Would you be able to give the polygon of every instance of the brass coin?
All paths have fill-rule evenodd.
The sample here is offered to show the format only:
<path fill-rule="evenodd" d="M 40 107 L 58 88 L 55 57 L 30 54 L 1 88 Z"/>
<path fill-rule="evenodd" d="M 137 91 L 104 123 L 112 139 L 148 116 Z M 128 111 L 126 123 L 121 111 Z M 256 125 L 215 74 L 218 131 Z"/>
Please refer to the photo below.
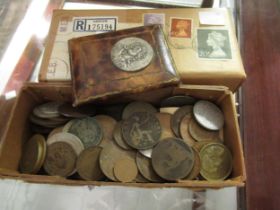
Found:
<path fill-rule="evenodd" d="M 136 155 L 136 160 L 137 166 L 139 170 L 139 171 L 143 176 L 146 179 L 152 182 L 163 182 L 163 179 L 156 174 L 152 166 L 151 159 L 144 156 L 138 152 Z"/>
<path fill-rule="evenodd" d="M 223 180 L 227 178 L 230 174 L 232 170 L 232 157 L 230 152 L 227 147 L 222 144 L 218 143 L 212 143 L 207 145 L 202 148 L 199 154 L 201 159 L 201 169 L 200 173 L 205 179 L 210 181 L 215 180 Z"/>
<path fill-rule="evenodd" d="M 74 121 L 69 130 L 69 133 L 71 133 L 75 135 L 81 140 L 84 145 L 85 148 L 87 148 L 91 146 L 95 146 L 99 144 L 102 139 L 103 135 L 102 130 L 99 124 L 95 119 L 91 117 L 86 117 L 88 118 L 81 119 Z"/>
<path fill-rule="evenodd" d="M 48 102 L 35 107 L 33 110 L 33 114 L 38 117 L 41 118 L 48 118 L 59 117 L 60 115 L 59 111 L 58 113 L 58 107 L 63 103 L 54 101 L 55 102 Z"/>
<path fill-rule="evenodd" d="M 135 179 L 134 180 L 135 182 L 140 183 L 149 183 L 149 180 L 147 179 L 138 171 L 138 173 Z"/>
<path fill-rule="evenodd" d="M 189 115 L 184 116 L 182 120 L 181 119 L 180 127 L 179 132 L 180 130 L 180 135 L 182 138 L 188 145 L 193 146 L 195 144 L 196 140 L 190 135 L 189 130 L 189 126 L 190 122 L 192 119 L 192 115 L 188 114 Z"/>
<path fill-rule="evenodd" d="M 75 169 L 77 156 L 75 151 L 74 150 L 71 145 L 65 142 L 56 142 L 47 146 L 47 151 L 46 158 L 44 164 L 44 168 L 46 172 L 50 175 L 57 176 L 66 177 L 71 175 Z"/>
<path fill-rule="evenodd" d="M 171 120 L 171 126 L 172 130 L 177 137 L 180 137 L 180 133 L 179 129 L 181 121 L 182 120 L 184 116 L 192 114 L 193 110 L 193 106 L 185 105 L 187 106 L 184 106 L 180 108 L 172 115 Z"/>
<path fill-rule="evenodd" d="M 113 132 L 115 127 L 117 123 L 115 119 L 109 116 L 105 115 L 96 115 L 94 118 L 98 123 L 100 126 L 102 130 L 103 136 L 103 138 L 112 139 L 113 139 Z"/>
<path fill-rule="evenodd" d="M 78 107 L 73 107 L 71 103 L 62 103 L 58 108 L 59 113 L 64 116 L 74 118 L 81 118 L 89 116 L 93 116 L 96 112 L 96 110 L 94 106 L 90 104 L 82 105 Z"/>
<path fill-rule="evenodd" d="M 160 113 L 167 113 L 172 115 L 180 108 L 178 107 L 162 107 L 164 108 L 160 108 Z"/>
<path fill-rule="evenodd" d="M 181 139 L 173 138 L 169 138 L 158 143 L 153 150 L 152 157 L 152 165 L 156 173 L 161 177 L 166 180 L 173 181 L 184 178 L 189 174 L 193 167 L 194 163 L 194 156 L 192 148 L 185 143 Z"/>
<path fill-rule="evenodd" d="M 182 96 L 172 96 L 161 101 L 160 106 L 163 107 L 178 107 L 188 105 L 193 105 L 196 101 L 196 99 L 190 96 L 184 95 L 180 95 Z"/>
<path fill-rule="evenodd" d="M 135 159 L 135 152 L 133 151 L 124 150 L 119 147 L 114 143 L 110 144 L 107 147 L 103 148 L 100 154 L 99 163 L 100 163 L 100 167 L 104 175 L 109 179 L 113 181 L 117 181 L 117 180 L 114 175 L 114 166 L 117 160 L 123 158 L 129 158 L 133 160 Z"/>
<path fill-rule="evenodd" d="M 161 135 L 160 140 L 165 139 L 171 137 L 175 137 L 175 136 L 171 128 L 171 116 L 172 116 L 171 114 L 163 113 L 157 113 L 155 114 L 160 123 L 161 129 Z"/>
<path fill-rule="evenodd" d="M 101 147 L 93 146 L 95 147 L 90 147 L 82 151 L 77 160 L 77 171 L 81 178 L 85 180 L 94 181 L 96 181 L 101 180 L 105 178 L 105 176 L 102 172 L 100 168 L 99 161 L 99 157 L 102 150 L 102 148 Z"/>
<path fill-rule="evenodd" d="M 39 171 L 43 164 L 45 158 L 46 152 L 46 146 L 45 139 L 42 135 L 38 134 L 35 134 L 25 143 L 20 163 L 20 171 L 23 173 L 35 174 Z"/>
<path fill-rule="evenodd" d="M 189 132 L 192 137 L 198 141 L 220 141 L 219 132 L 217 131 L 213 131 L 207 130 L 199 125 L 194 118 L 193 118 L 189 124 Z"/>
<path fill-rule="evenodd" d="M 124 110 L 122 114 L 122 119 L 128 119 L 133 113 L 138 112 L 143 112 L 156 113 L 157 111 L 157 110 L 154 106 L 150 104 L 145 102 L 135 101 L 130 103 L 124 108 Z"/>
<path fill-rule="evenodd" d="M 183 179 L 185 180 L 192 180 L 198 177 L 201 169 L 201 163 L 199 153 L 196 149 L 193 148 L 194 156 L 195 157 L 194 160 L 194 165 L 191 171 L 188 176 Z"/>
<path fill-rule="evenodd" d="M 63 127 L 65 126 L 62 126 L 55 128 L 49 133 L 48 138 L 49 138 L 55 134 L 60 133 L 63 131 Z"/>
<path fill-rule="evenodd" d="M 114 129 L 113 134 L 114 139 L 117 144 L 117 145 L 126 150 L 131 149 L 131 147 L 127 144 L 123 138 L 121 130 L 121 124 L 122 122 L 121 121 L 117 123 Z"/>
<path fill-rule="evenodd" d="M 121 158 L 116 161 L 114 167 L 114 174 L 117 180 L 121 182 L 132 182 L 136 177 L 138 173 L 138 170 L 136 165 L 135 160 L 134 160 L 130 158 Z"/>
<path fill-rule="evenodd" d="M 198 152 L 206 145 L 210 143 L 215 143 L 217 142 L 205 141 L 198 141 L 200 142 L 195 142 L 195 145 L 194 143 L 193 148 L 197 150 Z"/>
<path fill-rule="evenodd" d="M 136 112 L 131 115 L 127 120 L 123 121 L 122 126 L 122 131 L 123 137 L 127 144 L 132 147 L 136 149 L 148 149 L 153 147 L 160 140 L 161 134 L 161 128 L 160 123 L 156 116 L 153 114 L 146 112 Z"/>

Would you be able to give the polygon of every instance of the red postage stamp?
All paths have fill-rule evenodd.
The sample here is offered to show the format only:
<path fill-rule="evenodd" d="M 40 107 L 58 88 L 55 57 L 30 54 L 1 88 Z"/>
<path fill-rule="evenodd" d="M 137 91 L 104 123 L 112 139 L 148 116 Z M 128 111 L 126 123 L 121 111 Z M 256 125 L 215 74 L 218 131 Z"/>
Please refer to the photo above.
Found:
<path fill-rule="evenodd" d="M 191 19 L 177 18 L 171 18 L 170 35 L 171 37 L 184 38 L 191 38 L 192 32 L 192 21 Z"/>

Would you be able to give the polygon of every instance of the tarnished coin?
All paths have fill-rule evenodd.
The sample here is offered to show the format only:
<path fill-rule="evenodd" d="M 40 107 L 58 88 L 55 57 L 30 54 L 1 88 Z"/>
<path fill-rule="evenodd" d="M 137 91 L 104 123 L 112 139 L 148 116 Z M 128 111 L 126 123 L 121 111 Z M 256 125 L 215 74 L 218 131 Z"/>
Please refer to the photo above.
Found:
<path fill-rule="evenodd" d="M 77 156 L 75 151 L 74 150 L 71 145 L 65 142 L 56 142 L 47 146 L 47 151 L 46 158 L 44 164 L 44 168 L 46 172 L 50 175 L 56 176 L 67 177 L 71 175 L 75 169 L 76 165 Z"/>
<path fill-rule="evenodd" d="M 136 112 L 131 115 L 128 119 L 123 121 L 122 126 L 122 131 L 123 137 L 127 144 L 132 147 L 136 149 L 148 149 L 153 147 L 160 140 L 161 134 L 161 128 L 160 123 L 156 116 L 153 114 L 146 112 Z"/>
<path fill-rule="evenodd" d="M 135 179 L 134 180 L 135 182 L 140 183 L 147 183 L 150 181 L 147 179 L 138 171 L 138 173 Z"/>
<path fill-rule="evenodd" d="M 105 115 L 96 115 L 94 118 L 98 123 L 100 126 L 102 130 L 103 136 L 103 138 L 105 138 L 113 140 L 113 132 L 115 127 L 117 123 L 115 119 L 109 116 Z"/>
<path fill-rule="evenodd" d="M 182 138 L 188 145 L 193 146 L 195 144 L 196 140 L 190 135 L 189 130 L 189 125 L 192 119 L 192 115 L 189 114 L 189 115 L 184 116 L 182 120 L 181 121 L 179 129 L 180 133 L 180 135 Z"/>
<path fill-rule="evenodd" d="M 152 165 L 156 173 L 161 177 L 166 180 L 173 181 L 184 178 L 189 174 L 193 167 L 194 163 L 194 156 L 192 148 L 185 143 L 181 139 L 172 138 L 165 140 L 161 141 L 157 144 L 153 150 L 152 157 L 151 162 L 152 160 Z"/>
<path fill-rule="evenodd" d="M 165 139 L 171 137 L 175 137 L 175 136 L 171 128 L 171 116 L 172 116 L 171 114 L 163 113 L 157 113 L 155 114 L 160 123 L 161 127 L 161 135 L 160 140 Z"/>
<path fill-rule="evenodd" d="M 81 118 L 89 116 L 93 116 L 96 112 L 96 111 L 95 107 L 91 104 L 82 105 L 78 107 L 73 107 L 71 103 L 62 103 L 58 108 L 59 113 L 64 116 L 74 118 Z"/>
<path fill-rule="evenodd" d="M 138 173 L 138 170 L 136 165 L 135 160 L 134 160 L 130 158 L 121 158 L 116 161 L 114 167 L 114 174 L 117 180 L 121 182 L 132 182 L 136 177 Z"/>
<path fill-rule="evenodd" d="M 227 147 L 222 144 L 218 143 L 212 143 L 207 145 L 202 148 L 199 154 L 201 159 L 201 169 L 200 173 L 205 179 L 210 181 L 213 180 L 223 180 L 227 178 L 230 174 L 232 170 L 232 157 L 230 152 Z"/>
<path fill-rule="evenodd" d="M 192 137 L 198 141 L 209 141 L 213 142 L 214 141 L 220 141 L 219 131 L 213 131 L 207 130 L 199 125 L 196 121 L 195 119 L 192 119 L 189 124 L 189 132 Z"/>
<path fill-rule="evenodd" d="M 139 170 L 139 171 L 143 176 L 143 177 L 152 182 L 163 182 L 163 179 L 156 174 L 152 166 L 151 159 L 148 158 L 142 155 L 138 152 L 136 156 L 136 160 L 137 166 Z"/>
<path fill-rule="evenodd" d="M 164 108 L 160 108 L 160 113 L 167 113 L 172 115 L 180 108 L 178 107 L 162 107 Z"/>
<path fill-rule="evenodd" d="M 223 113 L 218 106 L 211 102 L 210 101 L 200 100 L 194 105 L 194 109 L 193 110 L 194 116 L 198 123 L 203 127 L 210 130 L 218 130 L 222 128 L 224 124 L 224 117 Z"/>
<path fill-rule="evenodd" d="M 196 99 L 190 96 L 184 95 L 180 95 L 176 96 L 172 96 L 161 101 L 160 106 L 163 107 L 178 107 L 188 105 L 193 105 L 196 101 Z"/>
<path fill-rule="evenodd" d="M 46 154 L 46 146 L 45 139 L 42 135 L 38 134 L 35 134 L 25 143 L 20 163 L 20 171 L 23 173 L 35 174 L 39 171 L 43 164 Z"/>
<path fill-rule="evenodd" d="M 117 123 L 114 129 L 113 134 L 114 139 L 117 145 L 126 150 L 131 149 L 131 147 L 127 144 L 123 138 L 121 128 L 121 124 L 122 122 L 121 121 Z"/>
<path fill-rule="evenodd" d="M 187 115 L 191 115 L 193 111 L 193 106 L 185 105 L 187 106 L 183 106 L 180 108 L 172 115 L 171 120 L 171 126 L 172 130 L 177 137 L 180 137 L 180 131 L 179 131 L 181 120 Z"/>
<path fill-rule="evenodd" d="M 101 180 L 105 178 L 105 176 L 102 172 L 100 168 L 99 161 L 99 157 L 102 150 L 102 148 L 101 147 L 93 146 L 95 147 L 90 147 L 82 151 L 77 160 L 77 166 L 76 166 L 78 174 L 79 174 L 82 179 L 90 181 L 96 181 Z"/>
<path fill-rule="evenodd" d="M 99 144 L 102 139 L 103 135 L 102 130 L 100 126 L 97 121 L 94 118 L 88 117 L 87 118 L 81 119 L 74 121 L 70 128 L 68 132 L 73 134 L 77 136 L 82 142 L 83 143 L 85 148 L 87 148 L 91 146 L 95 146 Z"/>
<path fill-rule="evenodd" d="M 144 68 L 149 65 L 152 60 L 154 56 L 154 52 L 153 49 L 149 43 L 143 39 L 135 37 L 127 37 L 129 38 L 124 38 L 115 43 L 111 51 L 111 59 L 114 65 L 121 70 L 130 72 L 137 71 Z"/>
<path fill-rule="evenodd" d="M 63 121 L 54 121 L 50 119 L 52 118 L 40 118 L 34 115 L 35 114 L 30 114 L 29 119 L 32 123 L 38 125 L 49 128 L 55 128 L 62 125 L 66 122 L 67 122 L 67 120 Z"/>
<path fill-rule="evenodd" d="M 63 132 L 63 127 L 65 126 L 62 126 L 54 128 L 49 134 L 48 137 L 49 138 L 55 134 Z"/>
<path fill-rule="evenodd" d="M 193 148 L 197 150 L 199 153 L 201 149 L 206 145 L 210 143 L 215 143 L 217 142 L 205 141 L 198 141 L 200 142 L 195 142 L 195 145 L 194 143 Z"/>
<path fill-rule="evenodd" d="M 195 157 L 194 160 L 194 165 L 191 171 L 188 176 L 183 179 L 185 180 L 192 180 L 198 177 L 201 169 L 201 163 L 199 153 L 196 149 L 193 148 L 194 156 Z"/>
<path fill-rule="evenodd" d="M 59 102 L 53 101 L 55 102 L 48 102 L 35 107 L 33 110 L 33 114 L 38 117 L 43 118 L 48 118 L 59 117 L 60 115 L 59 110 L 58 112 L 58 107 L 63 103 Z"/>
<path fill-rule="evenodd" d="M 135 152 L 133 151 L 124 150 L 117 146 L 117 145 L 113 143 L 107 146 L 108 147 L 103 148 L 100 154 L 99 163 L 100 163 L 100 167 L 104 175 L 109 179 L 115 181 L 117 181 L 114 174 L 114 166 L 117 160 L 123 158 L 129 158 L 133 160 L 135 160 L 135 156 L 136 156 Z"/>
<path fill-rule="evenodd" d="M 156 113 L 157 111 L 157 110 L 154 106 L 150 104 L 145 102 L 135 101 L 130 103 L 125 107 L 123 112 L 122 114 L 122 118 L 124 119 L 128 119 L 133 113 L 138 112 L 143 112 Z"/>

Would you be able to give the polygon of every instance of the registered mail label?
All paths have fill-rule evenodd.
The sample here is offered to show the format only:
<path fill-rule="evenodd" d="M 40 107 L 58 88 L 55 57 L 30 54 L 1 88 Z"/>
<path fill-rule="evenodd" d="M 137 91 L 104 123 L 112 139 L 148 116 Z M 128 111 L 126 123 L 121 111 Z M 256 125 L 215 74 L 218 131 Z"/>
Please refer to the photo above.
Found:
<path fill-rule="evenodd" d="M 116 30 L 117 18 L 115 17 L 96 17 L 94 18 L 80 18 L 74 19 L 73 27 L 73 31 L 76 32 L 99 32 L 114 31 Z"/>

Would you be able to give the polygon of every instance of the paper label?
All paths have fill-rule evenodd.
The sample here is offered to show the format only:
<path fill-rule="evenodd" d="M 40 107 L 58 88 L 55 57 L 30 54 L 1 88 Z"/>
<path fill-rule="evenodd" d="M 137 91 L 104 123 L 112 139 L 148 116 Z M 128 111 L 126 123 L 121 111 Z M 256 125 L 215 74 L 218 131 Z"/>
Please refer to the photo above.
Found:
<path fill-rule="evenodd" d="M 199 12 L 199 18 L 200 24 L 205 25 L 225 25 L 225 21 L 224 14 L 221 12 Z"/>

